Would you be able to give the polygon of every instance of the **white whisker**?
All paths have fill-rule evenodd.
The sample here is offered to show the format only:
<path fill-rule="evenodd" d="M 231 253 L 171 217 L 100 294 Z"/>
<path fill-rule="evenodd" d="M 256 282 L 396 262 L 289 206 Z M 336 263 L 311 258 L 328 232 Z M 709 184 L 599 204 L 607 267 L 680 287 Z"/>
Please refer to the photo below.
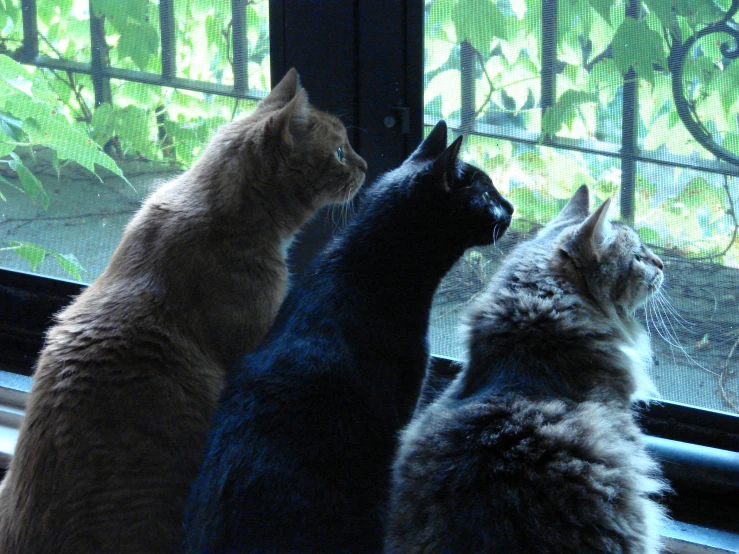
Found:
<path fill-rule="evenodd" d="M 721 375 L 707 368 L 695 359 L 680 342 L 673 320 L 670 316 L 675 316 L 677 311 L 665 298 L 661 298 L 659 292 L 651 296 L 645 307 L 647 326 L 648 330 L 650 319 L 652 324 L 659 335 L 670 347 L 671 353 L 673 357 L 673 364 L 675 361 L 675 349 L 679 350 L 685 357 L 685 358 L 705 372 L 717 377 Z M 665 314 L 659 309 L 664 308 Z M 664 307 L 669 304 L 669 308 Z M 685 322 L 691 324 L 686 319 Z M 683 326 L 686 330 L 690 330 Z"/>

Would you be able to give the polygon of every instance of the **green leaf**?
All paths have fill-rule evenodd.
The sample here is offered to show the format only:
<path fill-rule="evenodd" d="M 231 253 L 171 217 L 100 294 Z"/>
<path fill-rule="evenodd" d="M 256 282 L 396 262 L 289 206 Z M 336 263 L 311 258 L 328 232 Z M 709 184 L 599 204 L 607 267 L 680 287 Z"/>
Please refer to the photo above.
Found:
<path fill-rule="evenodd" d="M 722 146 L 734 154 L 739 156 L 739 133 L 730 132 L 725 135 Z"/>
<path fill-rule="evenodd" d="M 653 62 L 664 64 L 664 56 L 663 39 L 657 32 L 653 30 L 643 21 L 639 21 L 627 16 L 617 30 L 613 40 L 613 58 L 619 70 L 625 75 L 632 66 L 638 76 L 654 84 L 654 71 L 652 66 Z"/>
<path fill-rule="evenodd" d="M 490 0 L 459 0 L 453 10 L 452 16 L 455 26 L 458 42 L 468 41 L 474 48 L 484 56 L 488 55 L 492 41 L 496 37 L 507 39 L 508 34 L 506 20 L 497 5 Z"/>
<path fill-rule="evenodd" d="M 661 240 L 659 233 L 653 229 L 648 227 L 641 227 L 637 230 L 642 241 L 643 242 L 649 244 L 659 244 Z"/>
<path fill-rule="evenodd" d="M 47 250 L 47 253 L 52 255 L 63 269 L 77 280 L 81 281 L 81 271 L 85 271 L 84 268 L 73 254 L 61 254 Z"/>
<path fill-rule="evenodd" d="M 98 17 L 103 16 L 121 33 L 130 20 L 144 24 L 147 18 L 148 0 L 93 0 L 92 5 L 94 15 Z"/>
<path fill-rule="evenodd" d="M 19 115 L 25 119 L 24 128 L 32 143 L 47 146 L 56 150 L 60 159 L 71 159 L 94 173 L 96 164 L 125 179 L 119 167 L 109 156 L 100 150 L 98 145 L 85 133 L 67 122 L 65 118 L 49 105 L 27 102 L 13 102 L 13 113 Z"/>
<path fill-rule="evenodd" d="M 460 71 L 456 69 L 449 69 L 439 73 L 431 80 L 426 88 L 425 95 L 425 103 L 427 104 L 437 96 L 441 96 L 441 115 L 445 118 L 454 112 L 460 109 L 461 105 L 460 75 Z"/>
<path fill-rule="evenodd" d="M 12 115 L 0 112 L 0 131 L 6 136 L 13 141 L 19 142 L 23 140 L 22 121 L 12 116 Z"/>
<path fill-rule="evenodd" d="M 9 241 L 10 244 L 13 251 L 31 264 L 31 270 L 35 271 L 37 267 L 44 259 L 46 254 L 46 250 L 38 246 L 31 243 L 16 241 Z"/>
<path fill-rule="evenodd" d="M 610 23 L 610 10 L 613 4 L 613 0 L 588 0 L 589 4 L 599 13 L 604 20 Z"/>
<path fill-rule="evenodd" d="M 121 36 L 118 47 L 119 51 L 119 56 L 122 58 L 130 57 L 139 69 L 143 70 L 147 70 L 151 58 L 158 53 L 159 43 L 159 35 L 156 29 L 151 25 L 147 23 L 130 22 L 121 32 Z"/>
<path fill-rule="evenodd" d="M 431 7 L 426 23 L 427 27 L 433 28 L 437 26 L 442 26 L 452 22 L 452 14 L 458 0 L 435 0 Z"/>
<path fill-rule="evenodd" d="M 545 110 L 542 119 L 542 136 L 548 135 L 552 136 L 559 132 L 562 126 L 565 125 L 571 129 L 574 120 L 578 113 L 577 108 L 580 104 L 594 102 L 598 102 L 598 96 L 594 93 L 569 89 L 564 92 L 557 101 L 556 105 Z"/>
<path fill-rule="evenodd" d="M 35 204 L 36 200 L 40 197 L 42 206 L 45 211 L 49 206 L 49 198 L 45 191 L 41 182 L 23 163 L 17 155 L 11 153 L 12 159 L 8 163 L 11 168 L 17 172 L 20 183 L 23 190 Z"/>
<path fill-rule="evenodd" d="M 26 242 L 11 240 L 9 249 L 13 251 L 31 264 L 31 270 L 36 271 L 37 267 L 43 262 L 47 254 L 53 256 L 55 259 L 64 270 L 77 280 L 81 280 L 81 272 L 86 270 L 84 268 L 73 254 L 63 254 L 47 249 L 35 244 Z"/>
<path fill-rule="evenodd" d="M 218 43 L 221 37 L 221 27 L 212 14 L 208 14 L 205 19 L 205 30 L 208 46 L 210 47 Z"/>
<path fill-rule="evenodd" d="M 30 97 L 33 97 L 32 91 L 33 83 L 31 80 L 29 72 L 19 63 L 5 55 L 0 55 L 0 77 L 8 84 L 15 89 Z"/>
<path fill-rule="evenodd" d="M 0 158 L 4 157 L 8 155 L 12 152 L 13 152 L 16 147 L 16 145 L 15 144 L 11 144 L 4 142 L 0 142 Z"/>
<path fill-rule="evenodd" d="M 247 29 L 258 32 L 260 31 L 262 21 L 261 20 L 258 13 L 252 4 L 247 7 Z"/>
<path fill-rule="evenodd" d="M 643 0 L 650 12 L 654 13 L 659 19 L 663 26 L 667 29 L 671 29 L 673 16 L 672 11 L 673 0 Z"/>

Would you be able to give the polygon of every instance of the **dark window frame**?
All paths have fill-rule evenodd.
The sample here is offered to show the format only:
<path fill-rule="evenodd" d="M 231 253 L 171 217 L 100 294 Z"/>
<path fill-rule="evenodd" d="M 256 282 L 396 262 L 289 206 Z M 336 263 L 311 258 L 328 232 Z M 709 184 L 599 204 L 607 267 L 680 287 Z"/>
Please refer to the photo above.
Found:
<path fill-rule="evenodd" d="M 422 138 L 424 124 L 436 123 L 423 118 L 424 57 L 423 0 L 357 0 L 340 3 L 298 0 L 270 0 L 270 38 L 272 79 L 275 83 L 293 65 L 301 72 L 312 102 L 339 115 L 350 129 L 350 139 L 370 166 L 369 180 L 400 164 Z M 739 453 L 739 417 L 671 402 L 652 403 L 642 411 L 642 423 L 647 433 L 657 438 L 649 446 L 663 461 L 666 474 L 678 494 L 668 499 L 675 519 L 739 532 L 739 464 L 733 454 Z M 46 330 L 56 314 L 82 289 L 82 285 L 32 274 L 0 269 L 0 370 L 30 376 Z M 98 83 L 115 78 L 238 97 L 257 98 L 244 79 L 237 78 L 233 87 L 175 78 L 172 15 L 173 0 L 160 0 L 163 60 L 161 75 L 106 67 L 94 55 L 90 64 L 67 63 L 38 55 L 38 41 L 26 40 L 15 58 L 23 63 L 87 73 Z M 675 165 L 739 176 L 739 166 L 718 162 L 703 162 L 654 156 L 637 151 L 633 126 L 624 125 L 621 149 L 606 151 L 587 142 L 551 137 L 544 142 L 549 146 L 620 157 L 625 167 L 625 195 L 633 194 L 633 173 L 627 170 L 638 161 Z M 305 230 L 303 239 L 290 255 L 292 267 L 298 271 L 331 236 L 334 227 L 320 213 Z M 478 126 L 474 132 L 512 141 L 537 144 L 539 135 Z M 542 71 L 542 108 L 554 103 L 556 83 L 556 71 Z M 22 0 L 25 36 L 35 36 L 35 0 Z M 542 0 L 542 16 L 546 27 L 556 21 L 557 0 Z M 545 67 L 554 67 L 557 41 L 542 39 Z M 636 104 L 625 100 L 624 121 L 634 121 Z M 96 87 L 96 104 L 105 100 L 104 87 Z M 435 357 L 435 363 L 453 367 L 454 361 Z M 626 10 L 638 9 L 638 0 L 631 1 Z M 465 121 L 450 122 L 453 127 L 463 128 Z M 232 0 L 232 6 L 239 7 L 245 0 Z"/>

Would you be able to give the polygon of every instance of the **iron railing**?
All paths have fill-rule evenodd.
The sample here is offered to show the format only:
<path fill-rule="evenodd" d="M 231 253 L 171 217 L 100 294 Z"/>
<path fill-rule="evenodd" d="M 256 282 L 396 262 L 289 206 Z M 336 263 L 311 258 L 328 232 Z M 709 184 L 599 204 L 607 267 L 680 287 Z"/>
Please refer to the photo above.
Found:
<path fill-rule="evenodd" d="M 95 16 L 94 0 L 89 0 L 91 59 L 89 64 L 47 56 L 39 53 L 39 35 L 37 23 L 37 0 L 21 0 L 23 19 L 23 33 L 22 46 L 12 55 L 18 62 L 39 67 L 89 75 L 93 82 L 96 106 L 111 101 L 109 79 L 118 79 L 146 84 L 230 97 L 259 100 L 266 95 L 265 91 L 250 88 L 247 69 L 248 63 L 248 53 L 246 11 L 247 0 L 231 0 L 232 22 L 231 45 L 234 84 L 230 85 L 177 77 L 176 57 L 176 30 L 174 0 L 159 0 L 161 63 L 161 73 L 156 73 L 112 67 L 108 62 L 104 28 L 104 18 Z"/>
<path fill-rule="evenodd" d="M 733 60 L 739 58 L 739 26 L 732 19 L 739 10 L 739 0 L 732 0 L 730 7 L 721 20 L 702 29 L 694 35 L 684 40 L 677 29 L 671 33 L 671 43 L 667 69 L 672 74 L 672 92 L 676 110 L 682 122 L 697 142 L 715 156 L 715 160 L 696 159 L 696 157 L 641 150 L 638 144 L 639 103 L 638 98 L 638 79 L 633 67 L 623 78 L 622 122 L 621 144 L 612 144 L 590 140 L 578 140 L 548 135 L 475 121 L 477 114 L 474 103 L 477 72 L 477 59 L 471 45 L 467 41 L 460 43 L 461 99 L 460 121 L 450 123 L 467 132 L 508 141 L 533 145 L 538 144 L 621 159 L 621 218 L 633 222 L 637 163 L 645 162 L 684 168 L 725 175 L 739 176 L 739 156 L 718 145 L 705 127 L 696 118 L 685 95 L 682 76 L 683 66 L 698 39 L 713 33 L 727 33 L 736 41 L 733 48 L 722 47 L 722 55 Z M 560 67 L 557 57 L 557 32 L 558 0 L 542 0 L 540 107 L 542 111 L 555 106 L 557 77 Z M 641 0 L 630 0 L 626 3 L 625 15 L 637 19 L 642 9 Z M 425 124 L 433 124 L 432 118 L 426 118 Z"/>

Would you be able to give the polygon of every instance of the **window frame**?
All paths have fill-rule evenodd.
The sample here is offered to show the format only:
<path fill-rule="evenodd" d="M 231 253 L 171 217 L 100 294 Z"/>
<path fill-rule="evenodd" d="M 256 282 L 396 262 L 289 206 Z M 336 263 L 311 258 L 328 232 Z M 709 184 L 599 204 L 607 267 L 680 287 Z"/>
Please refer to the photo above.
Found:
<path fill-rule="evenodd" d="M 422 139 L 424 124 L 423 108 L 424 70 L 424 2 L 420 0 L 356 0 L 347 3 L 295 0 L 270 0 L 270 38 L 272 83 L 277 82 L 291 66 L 299 70 L 312 102 L 339 115 L 349 129 L 350 141 L 369 164 L 368 181 L 401 163 Z M 739 523 L 733 515 L 739 511 L 739 416 L 668 402 L 654 402 L 641 411 L 641 422 L 647 434 L 657 439 L 648 444 L 663 463 L 664 471 L 677 493 L 667 500 L 676 518 L 682 521 L 723 528 L 739 534 Z M 0 402 L 14 410 L 22 410 L 36 358 L 42 346 L 45 330 L 53 323 L 53 315 L 69 303 L 85 285 L 12 270 L 0 269 L 0 371 Z M 290 253 L 291 269 L 299 272 L 331 236 L 335 228 L 323 212 L 308 225 Z M 633 148 L 617 152 L 594 152 L 616 156 L 634 165 L 638 160 L 673 164 L 680 161 L 647 159 Z M 554 137 L 545 143 L 559 148 L 586 149 L 592 146 Z M 544 103 L 553 101 L 553 75 L 542 75 Z M 538 142 L 539 136 L 515 136 L 497 130 L 494 136 L 521 142 Z M 37 60 L 38 48 L 25 47 L 17 59 L 25 64 Z M 35 0 L 22 0 L 23 15 L 34 16 Z M 163 79 L 174 78 L 171 64 L 163 62 Z M 434 356 L 434 363 L 452 367 L 455 360 Z M 18 413 L 0 417 L 0 423 L 18 421 Z M 544 16 L 557 0 L 542 0 Z M 633 128 L 623 141 L 634 146 Z M 24 30 L 33 33 L 36 28 L 24 19 Z M 131 79 L 151 84 L 152 76 Z M 159 0 L 161 6 L 172 6 L 172 0 Z M 232 88 L 228 95 L 245 94 Z M 710 163 L 702 170 L 717 171 Z M 244 0 L 232 0 L 234 6 Z"/>

